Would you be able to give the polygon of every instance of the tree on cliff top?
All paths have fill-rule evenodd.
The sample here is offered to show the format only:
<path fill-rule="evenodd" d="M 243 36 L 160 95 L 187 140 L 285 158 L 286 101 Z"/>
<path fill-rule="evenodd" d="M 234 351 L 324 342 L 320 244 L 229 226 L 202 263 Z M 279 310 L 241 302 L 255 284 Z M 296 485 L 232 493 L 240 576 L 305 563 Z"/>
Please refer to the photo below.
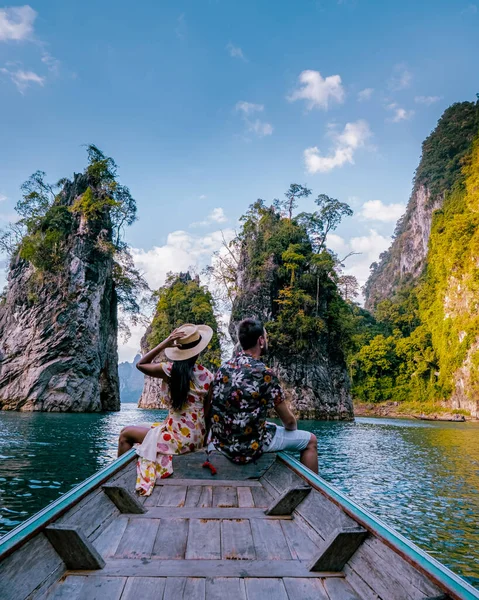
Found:
<path fill-rule="evenodd" d="M 173 329 L 185 323 L 202 324 L 210 325 L 214 332 L 213 337 L 207 349 L 202 353 L 201 361 L 206 367 L 214 370 L 218 368 L 221 363 L 220 337 L 218 324 L 215 314 L 215 304 L 212 296 L 206 287 L 201 285 L 198 277 L 192 278 L 189 272 L 180 274 L 168 273 L 165 284 L 156 291 L 154 295 L 157 300 L 155 315 L 151 324 L 151 331 L 147 340 L 148 348 L 153 348 L 169 335 Z"/>
<path fill-rule="evenodd" d="M 140 311 L 137 296 L 148 289 L 146 282 L 134 265 L 128 246 L 123 240 L 124 228 L 136 221 L 136 203 L 129 190 L 117 181 L 117 166 L 113 159 L 104 155 L 96 146 L 90 144 L 87 148 L 88 164 L 81 176 L 75 176 L 73 181 L 65 178 L 54 184 L 47 183 L 45 172 L 37 171 L 21 186 L 22 196 L 15 209 L 22 218 L 0 234 L 0 248 L 12 257 L 17 256 L 33 265 L 42 278 L 55 277 L 67 271 L 68 249 L 71 236 L 77 235 L 79 230 L 87 231 L 99 255 L 113 258 L 113 275 L 118 301 L 123 311 L 135 320 Z"/>

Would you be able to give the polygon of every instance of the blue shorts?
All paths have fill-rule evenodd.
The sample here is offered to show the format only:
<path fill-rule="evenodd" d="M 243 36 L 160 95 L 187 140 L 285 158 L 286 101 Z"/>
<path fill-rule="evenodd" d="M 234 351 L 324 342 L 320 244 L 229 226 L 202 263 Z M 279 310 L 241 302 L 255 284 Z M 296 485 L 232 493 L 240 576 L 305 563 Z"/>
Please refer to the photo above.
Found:
<path fill-rule="evenodd" d="M 296 430 L 290 431 L 281 426 L 276 425 L 276 431 L 272 440 L 271 443 L 263 448 L 263 452 L 278 452 L 284 450 L 295 452 L 301 452 L 306 448 L 312 436 L 311 432 L 303 430 Z"/>

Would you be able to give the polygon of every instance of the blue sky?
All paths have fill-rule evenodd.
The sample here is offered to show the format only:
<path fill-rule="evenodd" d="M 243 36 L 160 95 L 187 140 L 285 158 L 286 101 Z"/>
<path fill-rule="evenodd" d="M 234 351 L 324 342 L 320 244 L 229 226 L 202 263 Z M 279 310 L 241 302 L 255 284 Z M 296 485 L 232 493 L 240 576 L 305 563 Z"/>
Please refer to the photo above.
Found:
<path fill-rule="evenodd" d="M 221 231 L 230 236 L 240 216 L 256 198 L 271 199 L 282 195 L 292 181 L 309 185 L 315 195 L 325 193 L 351 203 L 356 215 L 342 224 L 329 244 L 340 253 L 352 250 L 363 252 L 348 263 L 348 270 L 364 282 L 371 262 L 389 245 L 391 234 L 409 196 L 413 174 L 419 160 L 421 143 L 447 106 L 456 101 L 473 100 L 479 89 L 477 58 L 479 54 L 479 3 L 459 0 L 385 1 L 348 0 L 292 1 L 211 0 L 126 2 L 122 0 L 65 0 L 58 2 L 46 0 L 0 7 L 0 226 L 13 218 L 20 185 L 35 169 L 45 170 L 52 181 L 82 169 L 85 163 L 84 144 L 93 142 L 118 161 L 121 181 L 129 186 L 138 203 L 139 221 L 126 233 L 136 259 L 153 287 L 161 284 L 166 271 L 206 264 L 221 242 Z M 131 358 L 138 343 L 139 330 L 121 350 L 121 358 Z M 311 198 L 300 208 L 313 209 Z"/>

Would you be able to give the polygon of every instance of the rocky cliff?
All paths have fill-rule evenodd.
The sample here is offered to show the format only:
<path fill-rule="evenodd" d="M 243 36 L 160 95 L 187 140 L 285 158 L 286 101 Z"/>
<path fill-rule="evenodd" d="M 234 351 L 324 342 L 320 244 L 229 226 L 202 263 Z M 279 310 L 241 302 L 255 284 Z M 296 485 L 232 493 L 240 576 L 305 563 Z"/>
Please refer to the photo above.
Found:
<path fill-rule="evenodd" d="M 476 104 L 472 102 L 464 102 L 452 105 L 444 112 L 435 129 L 423 143 L 421 160 L 415 175 L 413 189 L 405 214 L 398 222 L 395 233 L 395 238 L 390 248 L 380 256 L 380 261 L 371 265 L 371 274 L 364 288 L 366 309 L 373 310 L 380 300 L 391 297 L 404 283 L 415 282 L 424 270 L 433 215 L 436 210 L 442 207 L 447 194 L 461 177 L 461 161 L 469 150 L 473 139 L 476 135 L 479 127 L 479 116 Z"/>
<path fill-rule="evenodd" d="M 0 408 L 4 410 L 43 411 L 104 411 L 120 409 L 117 343 L 118 324 L 117 313 L 118 296 L 114 276 L 121 268 L 116 259 L 112 210 L 125 208 L 115 195 L 120 192 L 126 197 L 128 190 L 116 184 L 113 169 L 116 165 L 92 146 L 89 150 L 90 164 L 83 174 L 75 174 L 72 181 L 64 180 L 62 190 L 57 194 L 42 180 L 43 174 L 36 173 L 25 187 L 24 200 L 16 206 L 22 215 L 23 237 L 13 250 L 8 277 L 8 286 L 0 308 Z"/>
<path fill-rule="evenodd" d="M 132 403 L 137 403 L 141 395 L 143 387 L 143 376 L 136 368 L 136 364 L 140 358 L 139 353 L 131 363 L 126 361 L 119 363 L 118 368 L 120 387 L 120 396 L 121 402 Z"/>
<path fill-rule="evenodd" d="M 296 221 L 281 217 L 276 210 L 258 203 L 251 208 L 238 241 L 240 250 L 236 274 L 236 297 L 233 303 L 229 332 L 233 340 L 237 341 L 236 328 L 239 321 L 247 317 L 259 318 L 265 323 L 270 341 L 270 350 L 266 362 L 276 370 L 290 405 L 298 418 L 328 420 L 353 419 L 350 383 L 341 340 L 346 333 L 342 330 L 341 315 L 349 309 L 338 293 L 330 255 L 325 251 L 314 254 L 307 232 Z"/>

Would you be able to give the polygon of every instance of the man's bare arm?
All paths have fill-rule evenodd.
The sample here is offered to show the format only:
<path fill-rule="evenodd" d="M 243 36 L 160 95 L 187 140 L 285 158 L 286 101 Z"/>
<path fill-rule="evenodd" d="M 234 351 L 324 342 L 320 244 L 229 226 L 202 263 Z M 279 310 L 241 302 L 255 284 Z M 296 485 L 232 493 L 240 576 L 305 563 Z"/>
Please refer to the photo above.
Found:
<path fill-rule="evenodd" d="M 276 407 L 275 405 L 275 410 L 278 416 L 281 420 L 286 430 L 297 430 L 297 421 L 290 408 L 286 401 L 281 401 Z"/>

